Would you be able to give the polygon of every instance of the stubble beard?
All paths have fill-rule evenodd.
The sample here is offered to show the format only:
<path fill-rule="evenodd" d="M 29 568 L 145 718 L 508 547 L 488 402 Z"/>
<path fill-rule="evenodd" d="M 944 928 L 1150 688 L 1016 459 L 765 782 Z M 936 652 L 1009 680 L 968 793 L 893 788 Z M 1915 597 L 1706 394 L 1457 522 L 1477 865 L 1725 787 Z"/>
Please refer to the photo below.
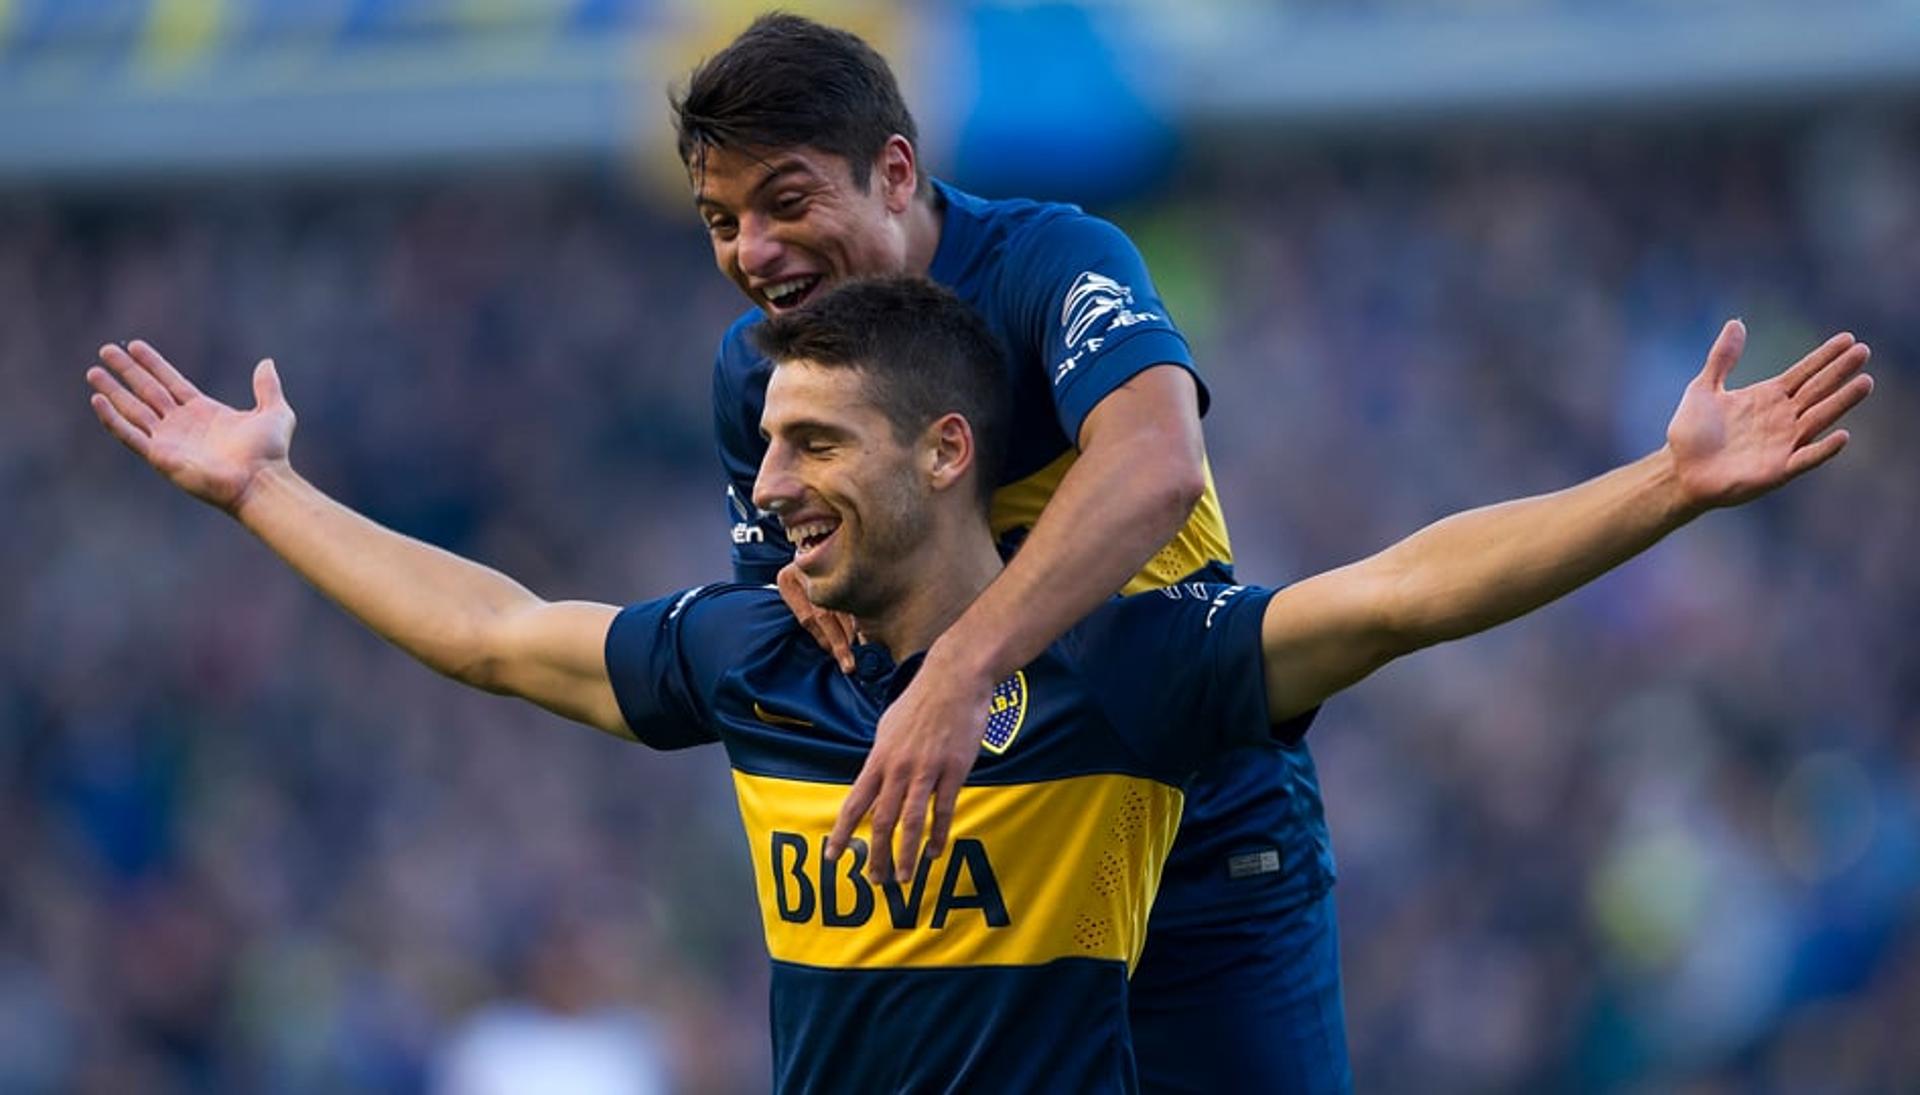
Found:
<path fill-rule="evenodd" d="M 919 554 L 933 530 L 929 505 L 909 483 L 901 479 L 875 495 L 875 504 L 865 507 L 877 520 L 858 523 L 859 540 L 843 546 L 847 555 L 840 573 L 808 593 L 817 606 L 868 620 L 879 619 L 903 601 L 914 581 L 904 562 Z"/>

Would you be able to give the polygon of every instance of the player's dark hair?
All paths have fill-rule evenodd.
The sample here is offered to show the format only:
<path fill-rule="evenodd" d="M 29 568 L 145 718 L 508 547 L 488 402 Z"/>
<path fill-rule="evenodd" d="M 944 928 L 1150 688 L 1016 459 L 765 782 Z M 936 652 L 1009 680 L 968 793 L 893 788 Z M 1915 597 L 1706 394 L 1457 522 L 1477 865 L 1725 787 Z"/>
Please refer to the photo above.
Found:
<path fill-rule="evenodd" d="M 1009 412 L 999 344 L 978 314 L 950 291 L 919 277 L 892 276 L 844 281 L 797 310 L 770 318 L 751 329 L 753 347 L 778 365 L 799 360 L 823 366 L 852 368 L 862 374 L 866 393 L 887 418 L 901 444 L 910 444 L 933 422 L 947 413 L 960 413 L 972 427 L 977 488 L 984 507 L 999 480 Z"/>
<path fill-rule="evenodd" d="M 679 155 L 691 172 L 707 149 L 781 149 L 808 146 L 846 158 L 856 185 L 868 188 L 871 166 L 892 135 L 898 134 L 917 145 L 917 129 L 888 63 L 859 36 L 786 12 L 772 12 L 759 17 L 729 45 L 694 69 L 684 90 L 669 93 Z"/>

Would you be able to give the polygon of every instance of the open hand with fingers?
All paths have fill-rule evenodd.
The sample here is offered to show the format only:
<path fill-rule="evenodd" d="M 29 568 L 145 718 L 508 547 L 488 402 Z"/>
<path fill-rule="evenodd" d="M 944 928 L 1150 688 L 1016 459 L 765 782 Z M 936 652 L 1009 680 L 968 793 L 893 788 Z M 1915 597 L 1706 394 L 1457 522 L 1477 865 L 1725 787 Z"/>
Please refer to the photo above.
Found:
<path fill-rule="evenodd" d="M 1847 430 L 1828 430 L 1872 392 L 1873 379 L 1862 372 L 1871 354 L 1868 346 L 1847 333 L 1837 334 L 1778 375 L 1743 388 L 1728 389 L 1725 382 L 1744 350 L 1746 329 L 1738 319 L 1726 323 L 1699 375 L 1690 383 L 1668 428 L 1668 448 L 1688 503 L 1701 510 L 1740 504 L 1779 486 L 1836 456 L 1849 441 Z"/>
<path fill-rule="evenodd" d="M 871 882 L 910 880 L 921 859 L 938 857 L 945 850 L 959 793 L 979 755 L 994 682 L 989 678 L 942 662 L 937 643 L 907 689 L 886 709 L 876 729 L 874 744 L 838 815 L 827 845 L 829 858 L 836 857 L 853 837 L 861 819 L 871 816 L 871 838 L 867 872 Z"/>
<path fill-rule="evenodd" d="M 272 360 L 261 360 L 252 376 L 256 407 L 241 411 L 204 395 L 151 345 L 135 339 L 124 348 L 109 343 L 98 351 L 102 366 L 90 367 L 85 376 L 94 393 L 90 401 L 97 417 L 110 432 L 174 484 L 201 500 L 232 513 L 237 512 L 250 487 L 264 470 L 286 462 L 296 416 L 285 399 Z"/>

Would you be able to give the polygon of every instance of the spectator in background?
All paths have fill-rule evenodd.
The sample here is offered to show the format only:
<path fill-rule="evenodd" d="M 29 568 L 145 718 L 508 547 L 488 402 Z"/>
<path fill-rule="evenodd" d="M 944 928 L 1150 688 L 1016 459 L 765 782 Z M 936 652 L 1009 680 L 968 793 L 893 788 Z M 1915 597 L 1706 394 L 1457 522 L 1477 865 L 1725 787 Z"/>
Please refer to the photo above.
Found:
<path fill-rule="evenodd" d="M 595 937 L 589 925 L 555 918 L 538 925 L 509 962 L 520 989 L 515 998 L 487 1005 L 468 1016 L 443 1045 L 430 1089 L 436 1095 L 663 1095 L 673 1089 L 662 1045 L 650 1021 L 611 993 L 615 980 L 609 973 L 633 959 L 610 940 Z"/>

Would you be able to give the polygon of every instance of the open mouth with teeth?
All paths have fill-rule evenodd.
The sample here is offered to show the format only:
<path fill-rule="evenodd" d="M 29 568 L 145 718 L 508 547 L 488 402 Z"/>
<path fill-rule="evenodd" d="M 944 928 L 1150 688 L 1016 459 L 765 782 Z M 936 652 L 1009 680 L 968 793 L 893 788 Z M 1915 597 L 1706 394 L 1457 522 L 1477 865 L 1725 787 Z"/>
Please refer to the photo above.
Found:
<path fill-rule="evenodd" d="M 839 527 L 838 520 L 821 519 L 804 522 L 790 527 L 786 530 L 789 539 L 795 547 L 795 562 L 803 566 L 817 556 L 820 549 L 833 538 Z"/>
<path fill-rule="evenodd" d="M 762 292 L 766 300 L 777 310 L 783 311 L 798 307 L 807 300 L 824 281 L 823 275 L 808 275 L 783 280 L 763 287 Z"/>

